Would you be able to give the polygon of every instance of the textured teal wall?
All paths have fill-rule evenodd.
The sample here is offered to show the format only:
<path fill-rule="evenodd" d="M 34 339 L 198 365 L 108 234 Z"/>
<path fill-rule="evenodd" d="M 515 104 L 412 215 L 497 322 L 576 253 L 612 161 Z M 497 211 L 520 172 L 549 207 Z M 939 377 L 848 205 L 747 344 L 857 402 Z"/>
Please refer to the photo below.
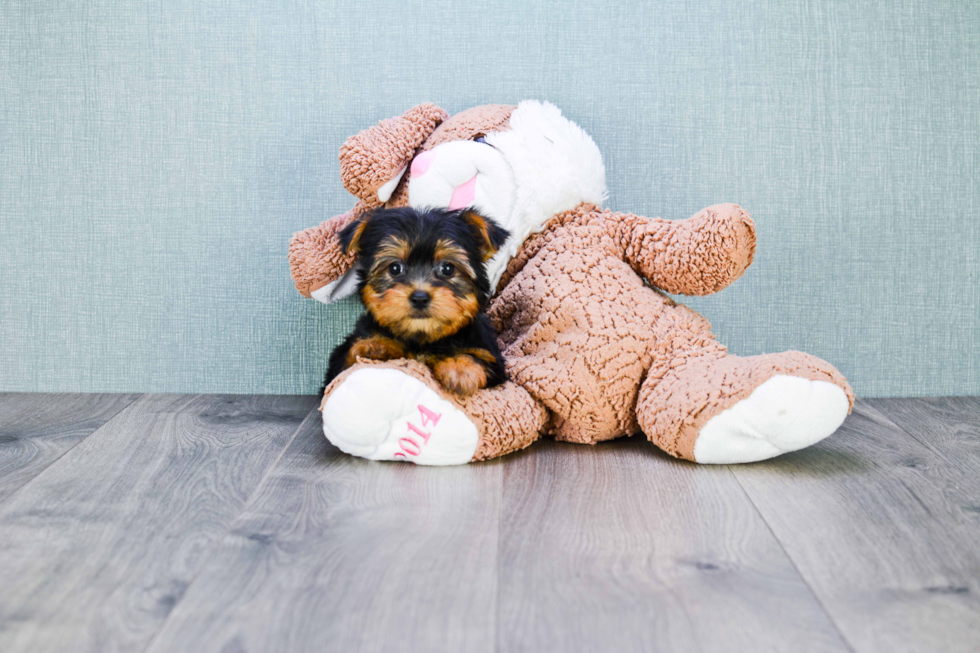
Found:
<path fill-rule="evenodd" d="M 864 396 L 980 394 L 980 8 L 975 2 L 608 2 L 453 2 L 401 0 L 379 3 L 6 1 L 0 13 L 0 390 L 315 392 L 331 347 L 350 326 L 358 308 L 349 301 L 330 308 L 299 297 L 290 282 L 285 254 L 290 234 L 349 208 L 353 201 L 339 182 L 337 150 L 346 136 L 424 100 L 454 112 L 476 104 L 535 98 L 552 101 L 592 134 L 606 158 L 612 208 L 678 219 L 720 200 L 740 203 L 756 217 L 760 237 L 757 261 L 741 281 L 718 295 L 692 301 L 736 354 L 802 348 L 834 362 Z"/>

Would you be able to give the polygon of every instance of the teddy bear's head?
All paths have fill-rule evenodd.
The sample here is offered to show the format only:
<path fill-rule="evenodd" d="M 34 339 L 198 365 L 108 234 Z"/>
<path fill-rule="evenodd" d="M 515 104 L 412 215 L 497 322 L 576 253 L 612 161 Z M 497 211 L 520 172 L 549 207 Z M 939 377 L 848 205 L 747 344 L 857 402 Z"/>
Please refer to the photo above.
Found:
<path fill-rule="evenodd" d="M 451 117 L 435 105 L 419 105 L 399 117 L 387 120 L 348 139 L 341 149 L 341 174 L 345 187 L 369 207 L 390 206 L 453 208 L 472 207 L 495 220 L 513 234 L 487 266 L 492 288 L 528 235 L 542 228 L 554 215 L 585 202 L 600 204 L 606 196 L 605 172 L 600 153 L 592 139 L 553 105 L 545 102 L 525 101 L 516 106 L 488 105 L 471 108 Z"/>

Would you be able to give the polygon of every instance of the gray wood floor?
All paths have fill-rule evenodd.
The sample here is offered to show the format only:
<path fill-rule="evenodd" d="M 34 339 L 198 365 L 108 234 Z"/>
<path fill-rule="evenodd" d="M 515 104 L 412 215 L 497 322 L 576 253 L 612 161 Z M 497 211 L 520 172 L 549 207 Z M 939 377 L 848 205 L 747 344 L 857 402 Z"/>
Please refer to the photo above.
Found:
<path fill-rule="evenodd" d="M 703 468 L 668 458 L 639 437 L 588 447 L 546 442 L 491 463 L 436 470 L 346 457 L 322 438 L 315 397 L 0 394 L 0 652 L 137 651 L 167 652 L 312 651 L 980 651 L 980 398 L 862 400 L 839 432 L 816 447 L 761 464 Z"/>

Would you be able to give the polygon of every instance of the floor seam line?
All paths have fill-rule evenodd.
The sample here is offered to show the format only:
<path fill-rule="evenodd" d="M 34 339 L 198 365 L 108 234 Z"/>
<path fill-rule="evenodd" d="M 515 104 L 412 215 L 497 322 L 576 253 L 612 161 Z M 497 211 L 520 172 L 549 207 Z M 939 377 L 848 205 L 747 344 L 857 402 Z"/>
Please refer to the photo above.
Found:
<path fill-rule="evenodd" d="M 263 486 L 272 470 L 281 460 L 285 452 L 293 442 L 309 418 L 313 411 L 318 410 L 318 405 L 314 404 L 314 409 L 303 418 L 277 456 L 266 471 L 238 512 L 228 522 L 222 534 L 216 539 L 210 555 L 202 563 L 197 572 L 187 584 L 179 599 L 172 605 L 165 619 L 161 621 L 152 636 L 140 651 L 144 653 L 151 650 L 179 605 L 192 587 L 198 580 L 208 567 L 209 563 L 213 560 L 221 541 L 229 534 L 234 525 L 249 506 L 261 487 Z"/>
<path fill-rule="evenodd" d="M 928 442 L 921 439 L 895 420 L 892 415 L 876 407 L 872 404 L 868 403 L 869 400 L 865 400 L 866 405 L 885 418 L 896 428 L 935 455 L 943 461 L 951 466 L 955 467 L 955 462 L 946 457 L 944 453 L 930 445 Z M 904 401 L 919 399 L 914 397 L 912 398 L 900 398 Z"/>
<path fill-rule="evenodd" d="M 732 465 L 725 465 L 728 471 L 752 506 L 755 511 L 793 568 L 833 627 L 840 637 L 844 644 L 851 653 L 857 652 L 842 630 L 819 595 L 806 578 L 784 544 L 777 535 L 768 521 L 732 468 Z"/>
<path fill-rule="evenodd" d="M 264 485 L 272 471 L 281 461 L 285 453 L 292 444 L 302 429 L 314 412 L 319 412 L 319 401 L 312 409 L 301 421 L 285 445 L 263 475 L 248 499 L 244 502 L 240 511 L 231 521 L 229 525 L 229 529 L 251 505 L 259 491 Z"/>
<path fill-rule="evenodd" d="M 135 397 L 132 401 L 121 407 L 96 429 L 62 452 L 35 475 L 16 488 L 0 501 L 0 510 L 2 510 L 8 501 L 25 487 L 32 483 L 41 476 L 47 472 L 50 468 L 78 446 L 100 431 L 113 421 L 123 412 L 143 398 L 148 395 L 145 393 L 134 393 Z"/>

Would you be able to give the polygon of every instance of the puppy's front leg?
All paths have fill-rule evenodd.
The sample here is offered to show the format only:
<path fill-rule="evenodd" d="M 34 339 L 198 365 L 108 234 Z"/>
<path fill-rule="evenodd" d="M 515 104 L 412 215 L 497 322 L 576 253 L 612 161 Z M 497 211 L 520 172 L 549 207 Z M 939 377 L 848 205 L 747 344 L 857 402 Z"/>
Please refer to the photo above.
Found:
<path fill-rule="evenodd" d="M 487 375 L 485 367 L 473 357 L 466 353 L 435 360 L 431 365 L 436 379 L 448 390 L 456 394 L 467 396 L 473 394 L 478 390 L 487 387 Z"/>
<path fill-rule="evenodd" d="M 358 358 L 382 361 L 406 357 L 404 349 L 401 344 L 394 340 L 379 335 L 359 336 L 352 334 L 348 339 L 336 348 L 331 355 L 325 385 L 329 385 L 339 374 L 356 363 Z"/>
<path fill-rule="evenodd" d="M 381 335 L 373 335 L 368 337 L 355 340 L 347 354 L 345 363 L 347 367 L 354 365 L 358 358 L 381 361 L 404 358 L 405 354 L 404 348 L 399 342 Z"/>

